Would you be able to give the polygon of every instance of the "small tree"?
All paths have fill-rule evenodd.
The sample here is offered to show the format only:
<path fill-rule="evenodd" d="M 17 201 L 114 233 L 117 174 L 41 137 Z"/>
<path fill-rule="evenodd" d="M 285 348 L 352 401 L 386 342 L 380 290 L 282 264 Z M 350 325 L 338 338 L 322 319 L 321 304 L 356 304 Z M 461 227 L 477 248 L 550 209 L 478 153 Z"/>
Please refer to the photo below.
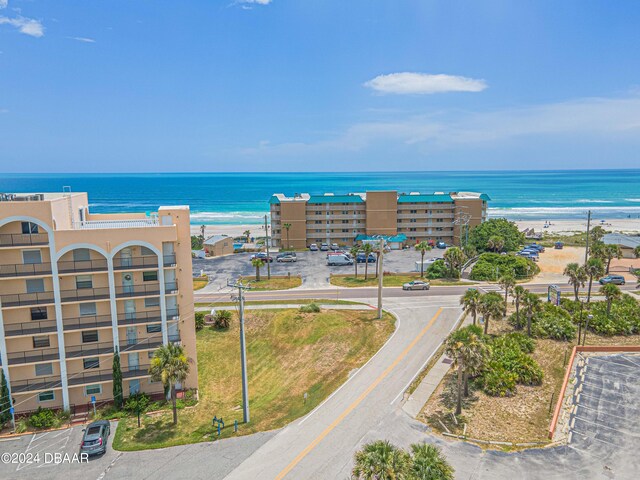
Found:
<path fill-rule="evenodd" d="M 246 243 L 249 243 L 250 241 L 250 239 L 251 231 L 247 229 L 247 230 L 244 231 L 243 234 L 245 237 Z"/>
<path fill-rule="evenodd" d="M 122 374 L 120 361 L 120 357 L 117 346 L 114 351 L 112 372 L 113 378 L 113 392 L 114 404 L 116 409 L 120 410 L 123 405 L 123 393 Z"/>
<path fill-rule="evenodd" d="M 569 278 L 568 283 L 573 286 L 574 291 L 574 295 L 575 301 L 579 301 L 579 289 L 584 287 L 587 280 L 588 276 L 584 268 L 577 263 L 569 263 L 564 270 L 563 274 Z"/>
<path fill-rule="evenodd" d="M 622 297 L 622 293 L 619 287 L 613 284 L 604 284 L 600 289 L 600 293 L 604 295 L 607 303 L 607 316 L 611 315 L 610 314 L 612 302 L 621 298 Z"/>
<path fill-rule="evenodd" d="M 173 410 L 173 423 L 177 426 L 176 384 L 184 382 L 188 375 L 190 369 L 189 360 L 186 355 L 182 346 L 173 343 L 169 343 L 158 348 L 154 353 L 149 370 L 149 373 L 153 381 L 161 381 L 170 392 Z"/>
<path fill-rule="evenodd" d="M 150 400 L 149 396 L 143 393 L 138 393 L 129 397 L 126 402 L 124 408 L 131 413 L 137 416 L 138 429 L 141 425 L 141 414 L 145 412 L 150 404 Z"/>
<path fill-rule="evenodd" d="M 507 308 L 508 296 L 516 284 L 516 280 L 514 276 L 510 273 L 506 273 L 501 276 L 498 280 L 499 285 L 504 289 L 504 306 L 505 304 L 504 313 L 505 317 L 507 313 Z"/>
<path fill-rule="evenodd" d="M 473 321 L 473 325 L 476 325 L 477 316 L 479 309 L 479 303 L 481 295 L 479 291 L 474 288 L 469 288 L 465 293 L 460 299 L 460 303 L 463 307 L 464 312 L 472 315 Z"/>
<path fill-rule="evenodd" d="M 622 251 L 620 245 L 610 244 L 604 246 L 603 253 L 604 261 L 606 262 L 606 266 L 605 273 L 608 274 L 612 260 L 615 258 L 618 259 L 622 258 Z"/>
<path fill-rule="evenodd" d="M 220 329 L 228 329 L 230 325 L 230 321 L 232 317 L 232 313 L 228 310 L 220 310 L 215 313 L 214 319 L 214 327 Z"/>
<path fill-rule="evenodd" d="M 488 332 L 490 319 L 496 319 L 501 317 L 504 309 L 503 300 L 500 294 L 496 292 L 490 292 L 481 296 L 480 301 L 480 307 L 479 309 L 483 316 L 485 324 L 484 327 L 485 336 Z"/>
<path fill-rule="evenodd" d="M 593 279 L 600 276 L 604 274 L 604 267 L 601 259 L 592 257 L 588 259 L 588 260 L 584 267 L 585 272 L 587 275 L 589 280 L 588 287 L 587 303 L 590 303 L 591 292 L 592 288 Z"/>
<path fill-rule="evenodd" d="M 520 305 L 524 297 L 529 291 L 520 285 L 516 285 L 513 290 L 513 297 L 516 309 L 516 324 L 517 328 L 521 328 L 520 323 L 519 317 L 519 313 Z"/>
<path fill-rule="evenodd" d="M 464 252 L 458 247 L 452 247 L 447 250 L 443 256 L 446 263 L 449 268 L 451 278 L 459 278 L 460 274 L 460 270 L 466 259 Z"/>
<path fill-rule="evenodd" d="M 531 331 L 532 319 L 535 313 L 541 310 L 541 305 L 540 298 L 536 295 L 528 291 L 524 296 L 522 301 L 527 313 L 527 335 L 531 338 Z"/>
<path fill-rule="evenodd" d="M 363 246 L 362 250 L 365 256 L 365 280 L 369 279 L 368 278 L 368 271 L 369 257 L 373 252 L 373 248 L 371 244 L 366 242 Z"/>
<path fill-rule="evenodd" d="M 446 460 L 439 447 L 425 443 L 411 445 L 411 454 L 410 478 L 417 480 L 454 480 L 454 469 Z"/>
<path fill-rule="evenodd" d="M 357 278 L 358 274 L 358 267 L 357 256 L 360 251 L 360 247 L 356 245 L 354 245 L 350 250 L 350 254 L 354 260 L 355 278 Z"/>
<path fill-rule="evenodd" d="M 406 452 L 387 441 L 380 441 L 369 443 L 364 445 L 360 451 L 356 452 L 354 466 L 352 472 L 352 478 L 362 480 L 380 480 L 405 479 L 409 470 L 410 464 L 410 457 Z"/>
<path fill-rule="evenodd" d="M 421 262 L 420 277 L 423 278 L 424 276 L 424 259 L 426 252 L 431 250 L 433 248 L 425 241 L 423 241 L 415 245 L 415 249 L 420 252 L 421 256 Z"/>
<path fill-rule="evenodd" d="M 289 223 L 284 223 L 283 226 L 284 229 L 285 227 L 286 235 L 287 249 L 291 248 L 290 247 L 289 236 L 289 231 L 292 225 Z"/>
<path fill-rule="evenodd" d="M 500 236 L 494 235 L 489 238 L 487 242 L 487 248 L 492 251 L 497 253 L 502 251 L 504 247 L 505 242 L 504 238 Z"/>
<path fill-rule="evenodd" d="M 0 367 L 0 429 L 11 417 L 10 409 L 11 407 L 11 402 L 8 385 L 6 378 L 4 374 L 4 370 Z"/>
<path fill-rule="evenodd" d="M 259 258 L 255 258 L 252 260 L 252 264 L 256 269 L 256 275 L 255 277 L 258 282 L 260 281 L 260 268 L 264 266 L 264 264 L 265 264 L 263 260 Z"/>
<path fill-rule="evenodd" d="M 195 312 L 194 316 L 195 326 L 195 330 L 198 331 L 202 330 L 205 324 L 205 313 L 203 312 Z"/>
<path fill-rule="evenodd" d="M 636 258 L 640 258 L 640 246 L 636 246 L 638 247 L 635 247 L 633 252 L 635 257 Z"/>

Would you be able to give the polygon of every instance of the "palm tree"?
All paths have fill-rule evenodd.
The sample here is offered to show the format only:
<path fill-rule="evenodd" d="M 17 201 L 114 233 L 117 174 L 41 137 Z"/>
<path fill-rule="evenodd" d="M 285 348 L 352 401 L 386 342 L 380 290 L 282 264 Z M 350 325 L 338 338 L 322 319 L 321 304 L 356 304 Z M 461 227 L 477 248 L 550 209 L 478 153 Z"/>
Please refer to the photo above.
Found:
<path fill-rule="evenodd" d="M 589 281 L 588 286 L 588 290 L 587 303 L 590 303 L 590 299 L 592 287 L 593 279 L 594 277 L 598 277 L 603 275 L 604 271 L 604 267 L 602 262 L 599 258 L 595 258 L 591 257 L 587 262 L 584 267 L 585 273 L 587 274 Z"/>
<path fill-rule="evenodd" d="M 504 308 L 502 296 L 496 292 L 490 292 L 481 296 L 479 310 L 482 314 L 485 322 L 484 329 L 485 336 L 488 332 L 489 322 L 491 318 L 496 319 L 502 316 Z"/>
<path fill-rule="evenodd" d="M 636 246 L 638 247 L 635 247 L 633 252 L 635 257 L 636 258 L 640 258 L 640 246 Z"/>
<path fill-rule="evenodd" d="M 522 300 L 523 306 L 527 313 L 527 335 L 531 338 L 531 328 L 533 315 L 540 310 L 541 306 L 541 302 L 539 297 L 537 295 L 527 291 Z"/>
<path fill-rule="evenodd" d="M 411 444 L 411 450 L 412 456 L 410 470 L 410 478 L 417 480 L 454 480 L 454 469 L 446 460 L 439 447 L 430 444 L 422 443 L 420 444 Z"/>
<path fill-rule="evenodd" d="M 260 268 L 264 266 L 264 261 L 259 258 L 255 258 L 251 260 L 252 264 L 256 269 L 256 281 L 260 282 Z"/>
<path fill-rule="evenodd" d="M 424 257 L 426 252 L 431 250 L 433 248 L 425 241 L 423 241 L 415 245 L 415 250 L 419 251 L 421 255 L 421 268 L 420 273 L 421 271 L 420 278 L 424 277 Z"/>
<path fill-rule="evenodd" d="M 387 441 L 378 440 L 364 445 L 362 449 L 355 454 L 355 464 L 352 471 L 352 478 L 364 480 L 395 480 L 406 479 L 410 464 L 410 457 L 406 452 Z"/>
<path fill-rule="evenodd" d="M 473 321 L 473 325 L 476 325 L 476 321 L 479 308 L 479 302 L 481 295 L 479 291 L 474 288 L 469 288 L 465 293 L 460 299 L 460 305 L 462 305 L 464 313 L 472 315 Z"/>
<path fill-rule="evenodd" d="M 487 248 L 495 252 L 501 252 L 504 247 L 504 242 L 505 244 L 504 238 L 496 235 L 494 235 L 489 238 L 487 242 Z"/>
<path fill-rule="evenodd" d="M 186 355 L 182 346 L 171 343 L 160 346 L 154 353 L 149 370 L 152 381 L 161 381 L 165 387 L 170 391 L 171 395 L 173 411 L 173 424 L 177 424 L 176 384 L 184 382 L 188 375 L 190 369 L 189 364 L 190 361 Z"/>
<path fill-rule="evenodd" d="M 369 255 L 373 252 L 373 248 L 371 244 L 366 242 L 363 246 L 362 250 L 365 256 L 365 280 L 369 279 L 368 278 L 368 273 Z"/>
<path fill-rule="evenodd" d="M 350 254 L 353 259 L 354 263 L 355 273 L 355 278 L 357 278 L 358 274 L 358 265 L 357 256 L 360 251 L 360 247 L 356 245 L 354 245 L 350 250 Z"/>
<path fill-rule="evenodd" d="M 579 301 L 579 289 L 584 287 L 588 277 L 584 268 L 577 263 L 569 263 L 564 270 L 563 274 L 569 277 L 568 283 L 573 286 L 574 292 L 575 301 Z"/>
<path fill-rule="evenodd" d="M 451 278 L 458 278 L 460 273 L 460 269 L 464 263 L 466 259 L 464 252 L 458 247 L 452 247 L 446 251 L 444 255 L 444 259 L 448 266 L 449 266 Z"/>
<path fill-rule="evenodd" d="M 251 234 L 250 230 L 245 230 L 243 233 L 246 238 L 246 243 L 249 243 L 250 241 L 250 234 Z"/>
<path fill-rule="evenodd" d="M 604 295 L 607 303 L 607 316 L 611 315 L 610 314 L 612 302 L 621 298 L 622 293 L 619 287 L 613 284 L 604 284 L 600 289 L 600 293 Z"/>
<path fill-rule="evenodd" d="M 290 247 L 289 236 L 289 231 L 292 225 L 289 223 L 284 223 L 283 225 L 283 229 L 284 227 L 286 231 L 286 235 L 287 249 L 291 248 Z"/>
<path fill-rule="evenodd" d="M 622 258 L 622 251 L 620 245 L 610 244 L 604 247 L 603 255 L 606 262 L 606 268 L 605 273 L 608 274 L 609 272 L 611 262 L 614 258 L 618 259 Z"/>
<path fill-rule="evenodd" d="M 515 304 L 516 310 L 516 324 L 517 328 L 521 328 L 519 320 L 519 310 L 520 304 L 525 294 L 529 293 L 529 291 L 520 285 L 516 285 L 513 290 L 513 296 Z"/>
<path fill-rule="evenodd" d="M 504 317 L 507 313 L 507 308 L 508 296 L 516 284 L 516 280 L 513 274 L 506 273 L 501 276 L 498 280 L 499 285 L 504 289 L 504 304 L 505 302 Z"/>

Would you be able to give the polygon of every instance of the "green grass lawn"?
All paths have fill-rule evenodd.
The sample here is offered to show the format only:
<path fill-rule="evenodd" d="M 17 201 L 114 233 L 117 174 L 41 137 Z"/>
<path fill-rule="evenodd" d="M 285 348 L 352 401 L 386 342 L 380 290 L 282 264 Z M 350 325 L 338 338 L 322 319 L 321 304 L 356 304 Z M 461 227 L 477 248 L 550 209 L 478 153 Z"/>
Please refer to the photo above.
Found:
<path fill-rule="evenodd" d="M 204 288 L 208 283 L 208 277 L 204 276 L 206 277 L 203 277 L 193 278 L 193 290 L 195 291 Z"/>
<path fill-rule="evenodd" d="M 319 305 L 362 305 L 362 302 L 344 300 L 326 299 L 296 299 L 284 300 L 261 300 L 245 301 L 245 305 L 268 305 L 305 304 L 315 303 Z M 195 303 L 194 307 L 229 306 L 237 306 L 237 302 L 220 302 L 216 301 L 209 303 Z"/>
<path fill-rule="evenodd" d="M 372 273 L 365 281 L 364 274 L 360 270 L 357 278 L 350 274 L 344 275 L 331 275 L 330 282 L 332 285 L 344 287 L 357 287 L 378 286 L 378 280 Z M 415 280 L 420 279 L 419 273 L 414 274 L 384 275 L 383 286 L 388 287 L 394 287 L 401 286 L 405 283 Z M 424 280 L 428 282 L 433 286 L 444 285 L 469 285 L 477 283 L 475 282 L 464 282 L 454 279 L 438 279 L 430 280 L 425 278 Z"/>
<path fill-rule="evenodd" d="M 121 419 L 112 444 L 116 450 L 138 450 L 193 443 L 211 440 L 214 432 L 211 422 L 214 415 L 223 418 L 226 425 L 221 438 L 233 436 L 233 420 L 239 421 L 238 436 L 278 428 L 311 411 L 349 377 L 349 372 L 365 363 L 384 343 L 394 329 L 394 318 L 388 314 L 381 320 L 375 320 L 375 311 L 330 310 L 317 313 L 301 313 L 297 310 L 247 311 L 246 332 L 248 351 L 248 368 L 251 423 L 246 425 L 242 423 L 242 400 L 238 321 L 235 317 L 228 331 L 219 331 L 206 327 L 197 334 L 198 367 L 200 400 L 196 407 L 180 410 L 178 426 L 172 426 L 171 411 L 162 412 L 157 416 L 144 416 L 142 428 L 138 429 L 135 418 Z M 309 394 L 306 404 L 302 401 L 305 391 Z"/>
<path fill-rule="evenodd" d="M 250 281 L 251 290 L 257 291 L 276 290 L 284 290 L 294 288 L 300 286 L 302 283 L 301 277 L 292 275 L 291 277 L 283 276 L 273 276 L 269 280 L 264 272 L 260 277 L 260 281 L 256 281 L 254 276 L 249 276 L 241 277 L 242 282 L 246 282 Z"/>

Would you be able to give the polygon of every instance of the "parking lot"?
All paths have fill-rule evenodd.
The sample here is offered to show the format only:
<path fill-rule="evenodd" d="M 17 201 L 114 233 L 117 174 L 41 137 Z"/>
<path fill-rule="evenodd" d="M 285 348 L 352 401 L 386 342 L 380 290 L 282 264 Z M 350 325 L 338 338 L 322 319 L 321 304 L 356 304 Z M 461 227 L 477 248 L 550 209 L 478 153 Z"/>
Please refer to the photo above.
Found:
<path fill-rule="evenodd" d="M 355 270 L 353 266 L 326 266 L 326 252 L 316 251 L 317 252 L 304 251 L 296 253 L 297 259 L 296 263 L 279 263 L 275 261 L 277 252 L 271 252 L 274 261 L 270 265 L 271 273 L 275 275 L 302 275 L 303 287 L 309 289 L 329 287 L 329 273 L 351 273 Z M 250 261 L 252 253 L 241 253 L 222 257 L 193 260 L 193 269 L 194 275 L 199 275 L 201 271 L 212 278 L 212 284 L 207 288 L 214 291 L 225 286 L 228 279 L 234 279 L 241 275 L 255 275 L 255 270 Z M 398 251 L 392 251 L 384 255 L 383 271 L 400 272 L 410 272 L 415 271 L 415 262 L 420 260 L 420 253 L 412 249 Z M 446 250 L 434 249 L 425 254 L 425 259 L 432 258 L 441 258 Z M 358 264 L 359 274 L 364 272 L 364 264 Z M 266 274 L 266 266 L 261 269 L 262 274 Z M 374 263 L 369 264 L 370 270 L 374 270 Z"/>
<path fill-rule="evenodd" d="M 599 459 L 605 466 L 606 472 L 603 478 L 637 478 L 637 472 L 640 467 L 640 460 L 637 454 L 637 449 L 640 444 L 640 406 L 637 400 L 640 393 L 640 355 L 626 354 L 594 356 L 587 357 L 584 366 L 578 368 L 576 372 L 577 381 L 574 399 L 574 408 L 570 424 L 570 448 Z"/>

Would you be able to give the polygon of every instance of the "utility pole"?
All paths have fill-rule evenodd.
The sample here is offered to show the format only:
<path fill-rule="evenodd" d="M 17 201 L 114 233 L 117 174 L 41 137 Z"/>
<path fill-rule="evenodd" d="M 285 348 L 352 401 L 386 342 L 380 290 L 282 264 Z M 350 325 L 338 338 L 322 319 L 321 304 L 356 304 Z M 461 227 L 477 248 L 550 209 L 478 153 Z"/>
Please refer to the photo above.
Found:
<path fill-rule="evenodd" d="M 383 273 L 384 275 L 383 266 L 384 244 L 384 240 L 381 238 L 380 242 L 378 262 L 377 269 L 378 267 L 378 305 L 377 318 L 382 320 L 382 304 L 383 282 Z"/>
<path fill-rule="evenodd" d="M 243 410 L 243 416 L 245 424 L 249 423 L 250 419 L 248 392 L 247 365 L 244 324 L 244 290 L 249 289 L 249 285 L 244 285 L 240 282 L 227 281 L 227 286 L 234 288 L 238 288 L 239 313 L 240 333 L 241 364 L 242 376 L 242 388 Z"/>
<path fill-rule="evenodd" d="M 586 242 L 585 255 L 585 264 L 586 264 L 588 260 L 589 246 L 590 226 L 591 212 L 590 210 L 588 211 L 587 228 Z"/>
<path fill-rule="evenodd" d="M 266 213 L 264 217 L 265 227 L 265 240 L 267 256 L 267 262 L 266 260 L 268 279 L 270 280 L 271 276 L 270 275 L 270 264 L 269 245 L 269 241 L 268 228 L 267 217 Z"/>

